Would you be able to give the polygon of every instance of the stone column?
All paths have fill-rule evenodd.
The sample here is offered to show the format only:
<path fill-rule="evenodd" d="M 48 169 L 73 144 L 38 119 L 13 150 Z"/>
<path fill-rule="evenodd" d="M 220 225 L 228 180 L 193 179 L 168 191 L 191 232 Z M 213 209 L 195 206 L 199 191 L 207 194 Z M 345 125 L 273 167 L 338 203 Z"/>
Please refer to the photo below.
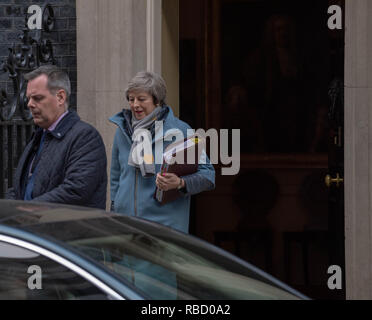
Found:
<path fill-rule="evenodd" d="M 123 92 L 129 80 L 139 71 L 147 69 L 147 0 L 76 0 L 77 18 L 77 78 L 78 82 L 77 103 L 77 109 L 81 118 L 96 127 L 103 137 L 108 158 L 108 174 L 111 161 L 111 149 L 116 126 L 109 122 L 108 118 L 121 110 L 127 104 Z"/>
<path fill-rule="evenodd" d="M 346 270 L 346 291 L 347 299 L 372 299 L 372 199 L 371 195 L 372 189 L 372 105 L 372 39 L 370 35 L 372 28 L 372 2 L 367 0 L 346 1 L 345 50 L 345 238 Z"/>

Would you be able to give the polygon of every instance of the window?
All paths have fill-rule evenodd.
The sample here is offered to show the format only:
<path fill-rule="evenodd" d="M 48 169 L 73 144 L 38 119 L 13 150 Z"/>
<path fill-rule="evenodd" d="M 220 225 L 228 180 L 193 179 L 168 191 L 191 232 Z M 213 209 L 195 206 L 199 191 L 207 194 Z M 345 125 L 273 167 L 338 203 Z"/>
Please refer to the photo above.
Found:
<path fill-rule="evenodd" d="M 82 277 L 64 266 L 44 256 L 32 251 L 10 244 L 4 242 L 0 242 L 0 300 L 106 300 L 110 298 L 105 293 Z"/>

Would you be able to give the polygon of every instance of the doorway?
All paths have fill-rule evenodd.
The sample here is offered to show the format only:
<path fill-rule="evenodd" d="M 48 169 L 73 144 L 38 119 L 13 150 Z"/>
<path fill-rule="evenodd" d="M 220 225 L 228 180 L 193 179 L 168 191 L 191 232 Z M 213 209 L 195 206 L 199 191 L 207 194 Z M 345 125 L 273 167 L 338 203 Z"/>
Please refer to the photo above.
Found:
<path fill-rule="evenodd" d="M 328 299 L 344 299 L 346 290 L 330 290 L 327 285 L 329 265 L 340 265 L 344 271 L 343 176 L 343 123 L 344 31 L 327 29 L 328 7 L 336 2 L 332 0 L 316 0 L 309 2 L 305 16 L 303 12 L 304 3 L 293 0 L 245 0 L 180 0 L 180 117 L 194 128 L 241 129 L 241 169 L 237 176 L 221 176 L 221 165 L 216 165 L 216 190 L 198 195 L 193 199 L 190 232 L 227 250 L 254 264 L 313 298 Z M 324 183 L 329 173 L 329 187 Z M 343 1 L 335 1 L 344 8 Z"/>

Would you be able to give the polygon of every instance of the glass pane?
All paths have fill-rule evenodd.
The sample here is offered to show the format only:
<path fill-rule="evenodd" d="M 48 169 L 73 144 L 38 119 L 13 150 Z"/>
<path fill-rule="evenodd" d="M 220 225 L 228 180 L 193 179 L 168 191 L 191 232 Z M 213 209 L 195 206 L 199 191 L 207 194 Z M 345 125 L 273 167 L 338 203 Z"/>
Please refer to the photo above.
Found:
<path fill-rule="evenodd" d="M 89 282 L 72 271 L 50 259 L 29 250 L 2 242 L 0 242 L 0 300 L 75 300 L 108 299 L 107 295 Z"/>
<path fill-rule="evenodd" d="M 129 219 L 125 217 L 112 216 L 108 217 L 69 221 L 64 221 L 28 226 L 27 230 L 44 235 L 52 235 L 65 243 L 73 246 L 79 250 L 115 272 L 124 280 L 133 285 L 146 296 L 155 299 L 261 299 L 279 299 L 294 298 L 294 296 L 281 289 L 271 281 L 258 273 L 253 269 L 248 268 L 206 247 L 204 243 L 196 240 L 167 228 L 150 224 L 143 221 Z"/>

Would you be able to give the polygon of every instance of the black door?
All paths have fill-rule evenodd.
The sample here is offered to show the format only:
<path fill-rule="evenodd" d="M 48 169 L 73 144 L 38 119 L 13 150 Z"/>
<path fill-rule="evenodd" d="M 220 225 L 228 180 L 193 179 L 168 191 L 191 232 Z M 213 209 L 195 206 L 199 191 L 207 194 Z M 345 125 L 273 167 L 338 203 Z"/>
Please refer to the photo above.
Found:
<path fill-rule="evenodd" d="M 334 278 L 330 289 L 332 291 L 331 297 L 345 299 L 345 239 L 344 232 L 345 228 L 344 221 L 344 186 L 343 182 L 344 172 L 344 141 L 343 137 L 344 127 L 344 98 L 343 82 L 339 77 L 332 82 L 330 90 L 330 97 L 331 99 L 329 117 L 330 128 L 329 151 L 329 164 L 328 173 L 325 178 L 326 185 L 329 189 L 329 205 L 328 238 L 330 257 L 330 265 L 339 267 L 342 275 L 340 279 Z M 335 275 L 333 270 L 329 275 Z M 341 278 L 342 282 L 336 285 L 337 280 L 339 283 Z"/>
<path fill-rule="evenodd" d="M 327 23 L 329 18 L 328 9 L 331 5 L 340 5 L 344 14 L 343 0 L 316 0 L 308 1 L 286 0 L 277 1 L 265 0 L 212 0 L 198 1 L 180 0 L 180 59 L 181 63 L 180 76 L 180 116 L 197 127 L 240 129 L 241 145 L 241 166 L 238 176 L 221 176 L 218 164 L 216 168 L 216 188 L 213 192 L 197 195 L 191 223 L 193 233 L 226 249 L 282 280 L 314 299 L 341 299 L 345 297 L 345 282 L 343 278 L 341 289 L 329 289 L 328 280 L 334 274 L 328 274 L 329 266 L 339 266 L 344 273 L 344 247 L 343 132 L 344 29 L 329 30 Z M 187 15 L 198 11 L 198 25 Z M 192 96 L 196 108 L 189 108 Z M 204 27 L 197 31 L 195 25 Z"/>

